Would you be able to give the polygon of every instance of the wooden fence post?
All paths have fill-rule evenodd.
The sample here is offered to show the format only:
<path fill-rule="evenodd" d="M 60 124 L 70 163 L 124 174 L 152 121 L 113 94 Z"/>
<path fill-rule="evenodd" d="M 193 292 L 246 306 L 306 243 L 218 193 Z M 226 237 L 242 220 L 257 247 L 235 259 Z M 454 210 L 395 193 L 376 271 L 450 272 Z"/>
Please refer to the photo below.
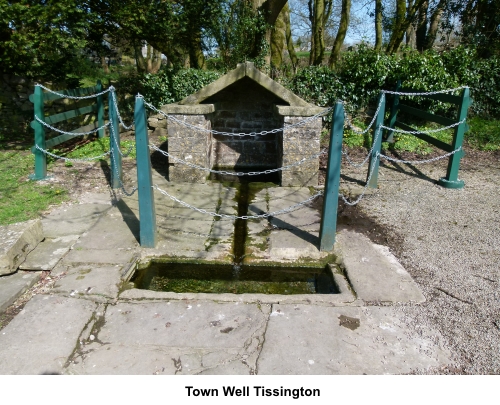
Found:
<path fill-rule="evenodd" d="M 146 115 L 144 104 L 144 99 L 140 96 L 136 96 L 134 117 L 135 125 L 136 149 L 138 193 L 140 228 L 140 245 L 144 247 L 155 248 L 157 239 L 156 220 L 153 185 L 152 182 L 152 175 Z"/>
<path fill-rule="evenodd" d="M 111 187 L 114 189 L 120 188 L 122 184 L 122 157 L 120 153 L 120 139 L 118 119 L 116 111 L 114 107 L 112 93 L 113 90 L 110 90 L 108 97 L 108 111 L 110 126 L 109 130 L 110 132 L 110 146 L 111 154 L 110 158 L 111 164 Z"/>
<path fill-rule="evenodd" d="M 98 96 L 97 97 L 97 115 L 98 127 L 102 127 L 104 124 L 104 103 L 103 96 L 102 94 Z M 96 86 L 96 92 L 100 94 L 103 90 L 102 89 L 102 84 L 100 80 L 98 80 Z M 102 129 L 98 131 L 98 138 L 103 138 L 104 136 L 104 129 Z M 111 104 L 110 107 L 111 109 Z"/>
<path fill-rule="evenodd" d="M 46 150 L 45 130 L 43 125 L 36 120 L 37 116 L 40 120 L 45 121 L 44 112 L 44 96 L 43 89 L 39 86 L 35 86 L 32 101 L 34 105 L 34 116 L 35 120 L 31 123 L 31 125 L 35 132 L 35 145 L 42 149 Z M 35 158 L 35 173 L 29 177 L 34 180 L 41 180 L 47 178 L 47 162 L 45 153 L 40 150 L 36 149 L 33 151 Z"/>
<path fill-rule="evenodd" d="M 337 103 L 334 108 L 332 118 L 332 122 L 329 147 L 327 169 L 325 183 L 323 206 L 320 230 L 320 251 L 331 251 L 334 245 L 336 236 L 338 203 L 342 154 L 342 149 L 344 122 L 344 109 L 342 103 Z"/>

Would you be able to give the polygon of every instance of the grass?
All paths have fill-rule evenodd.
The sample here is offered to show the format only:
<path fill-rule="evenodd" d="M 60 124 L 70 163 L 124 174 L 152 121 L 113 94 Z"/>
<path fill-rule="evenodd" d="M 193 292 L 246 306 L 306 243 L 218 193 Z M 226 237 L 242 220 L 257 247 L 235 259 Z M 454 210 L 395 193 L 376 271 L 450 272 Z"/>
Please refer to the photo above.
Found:
<path fill-rule="evenodd" d="M 34 170 L 34 156 L 28 151 L 10 151 L 0 150 L 0 225 L 3 225 L 30 220 L 39 217 L 40 213 L 45 210 L 51 205 L 60 203 L 67 199 L 67 191 L 58 186 L 42 184 L 39 182 L 30 181 L 28 177 Z"/>
<path fill-rule="evenodd" d="M 30 151 L 22 150 L 0 150 L 0 225 L 5 225 L 25 221 L 39 217 L 41 212 L 45 211 L 49 206 L 59 204 L 67 199 L 67 190 L 58 185 L 46 184 L 29 180 L 28 176 L 34 172 L 34 156 Z M 75 159 L 87 158 L 101 155 L 109 150 L 109 138 L 94 140 L 69 151 L 51 150 L 55 154 Z M 130 157 L 135 158 L 134 141 L 121 141 L 121 149 L 125 153 L 130 149 Z M 51 163 L 56 159 L 48 157 L 49 176 Z M 68 161 L 65 166 L 73 166 Z M 106 155 L 105 159 L 110 159 Z"/>
<path fill-rule="evenodd" d="M 103 155 L 110 150 L 110 138 L 106 137 L 100 139 L 96 139 L 85 144 L 75 149 L 68 151 L 55 149 L 50 152 L 70 159 L 86 159 Z M 136 154 L 135 147 L 134 148 L 135 142 L 131 141 L 120 141 L 120 145 L 122 153 L 126 154 L 130 151 L 128 157 L 135 158 Z M 65 166 L 69 167 L 73 166 L 72 162 L 67 161 Z M 110 159 L 106 156 L 101 159 Z M 53 161 L 53 158 L 49 158 L 49 161 Z"/>
<path fill-rule="evenodd" d="M 467 142 L 472 148 L 485 151 L 493 151 L 500 150 L 500 120 L 490 119 L 486 119 L 479 117 L 471 117 L 467 121 L 471 129 L 465 133 L 464 137 Z M 395 150 L 418 153 L 424 155 L 428 154 L 433 151 L 432 145 L 412 135 L 402 134 L 395 134 L 394 138 L 396 142 L 392 145 Z M 351 148 L 361 147 L 370 148 L 372 140 L 372 130 L 363 136 L 348 129 L 344 131 L 344 144 Z M 433 137 L 446 143 L 451 144 L 453 136 L 453 129 L 432 133 Z M 414 128 L 423 131 L 433 130 L 439 128 L 439 124 L 414 126 Z M 363 130 L 367 127 L 365 123 L 354 120 L 354 125 L 359 129 Z M 383 143 L 383 148 L 388 149 L 389 143 Z"/>
<path fill-rule="evenodd" d="M 496 119 L 486 119 L 479 117 L 472 117 L 467 120 L 471 130 L 465 133 L 465 137 L 471 146 L 476 149 L 487 151 L 493 151 L 500 150 L 500 120 Z"/>

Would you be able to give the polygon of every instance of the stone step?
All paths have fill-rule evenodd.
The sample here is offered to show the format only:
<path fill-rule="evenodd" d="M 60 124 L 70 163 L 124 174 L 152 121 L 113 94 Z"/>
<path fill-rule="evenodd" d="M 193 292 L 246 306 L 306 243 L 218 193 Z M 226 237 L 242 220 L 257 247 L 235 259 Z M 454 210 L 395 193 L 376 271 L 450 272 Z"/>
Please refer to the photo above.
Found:
<path fill-rule="evenodd" d="M 0 276 L 14 273 L 18 268 L 20 264 L 24 262 L 27 256 L 44 238 L 43 230 L 41 221 L 37 219 L 30 221 L 2 226 L 0 228 Z"/>
<path fill-rule="evenodd" d="M 35 284 L 40 278 L 41 272 L 16 272 L 15 274 L 7 275 L 0 278 L 0 313 L 2 313 L 20 297 L 25 292 Z"/>

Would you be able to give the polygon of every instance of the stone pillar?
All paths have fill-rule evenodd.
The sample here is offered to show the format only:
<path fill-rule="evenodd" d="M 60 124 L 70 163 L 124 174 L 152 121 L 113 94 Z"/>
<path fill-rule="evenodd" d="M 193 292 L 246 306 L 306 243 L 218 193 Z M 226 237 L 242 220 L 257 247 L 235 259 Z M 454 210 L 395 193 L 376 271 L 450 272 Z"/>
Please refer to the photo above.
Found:
<path fill-rule="evenodd" d="M 284 129 L 282 136 L 282 166 L 287 166 L 303 159 L 307 159 L 320 152 L 320 140 L 322 125 L 322 117 L 317 117 L 305 124 L 288 129 Z M 318 186 L 319 158 L 316 158 L 303 163 L 288 170 L 281 171 L 281 186 Z M 286 127 L 300 122 L 309 117 L 318 113 L 321 109 L 316 107 L 312 108 L 280 106 L 277 106 L 277 112 L 284 117 L 284 126 Z"/>
<path fill-rule="evenodd" d="M 211 115 L 214 110 L 213 104 L 188 106 L 172 104 L 161 107 L 163 111 L 168 114 L 173 119 L 168 119 L 166 124 L 168 140 L 168 153 L 176 158 L 195 165 L 205 168 L 210 168 L 210 154 L 212 141 L 211 137 L 211 133 L 206 131 L 211 129 Z M 191 167 L 183 163 L 176 162 L 169 157 L 169 171 L 168 180 L 174 182 L 205 183 L 209 174 L 207 171 Z M 206 129 L 200 130 L 186 126 L 182 123 L 196 127 Z M 153 120 L 157 118 L 152 116 Z"/>

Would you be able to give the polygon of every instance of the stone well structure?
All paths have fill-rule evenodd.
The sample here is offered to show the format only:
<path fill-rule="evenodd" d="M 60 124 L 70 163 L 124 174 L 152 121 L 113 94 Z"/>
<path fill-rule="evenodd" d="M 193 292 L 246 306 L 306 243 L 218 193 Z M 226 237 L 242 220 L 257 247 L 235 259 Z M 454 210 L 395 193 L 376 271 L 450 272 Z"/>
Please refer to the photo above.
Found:
<path fill-rule="evenodd" d="M 161 110 L 177 120 L 205 129 L 233 133 L 248 133 L 285 127 L 294 124 L 323 110 L 306 102 L 255 68 L 253 64 L 248 61 L 194 94 L 177 103 L 162 106 Z M 172 156 L 200 166 L 216 169 L 247 171 L 258 171 L 286 166 L 319 153 L 322 118 L 317 117 L 303 125 L 286 129 L 278 133 L 254 136 L 227 136 L 188 127 L 158 114 L 149 118 L 149 126 L 159 133 L 168 136 L 168 151 Z M 319 159 L 313 159 L 290 170 L 281 171 L 281 186 L 313 186 L 318 184 Z M 169 159 L 169 181 L 186 182 L 205 183 L 208 173 Z"/>

